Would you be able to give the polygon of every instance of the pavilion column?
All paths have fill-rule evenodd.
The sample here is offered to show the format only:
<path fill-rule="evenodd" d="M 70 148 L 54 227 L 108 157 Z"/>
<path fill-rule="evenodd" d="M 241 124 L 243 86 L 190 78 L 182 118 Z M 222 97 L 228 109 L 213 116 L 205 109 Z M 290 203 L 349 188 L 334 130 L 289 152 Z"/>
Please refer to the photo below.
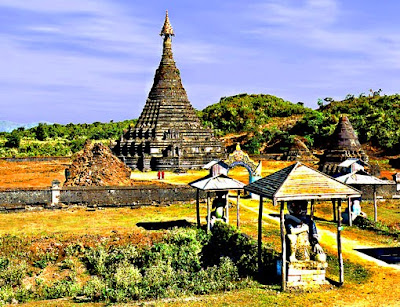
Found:
<path fill-rule="evenodd" d="M 210 221 L 211 223 L 210 218 L 210 194 L 211 193 L 207 192 L 207 232 L 211 231 L 210 230 L 210 224 L 211 226 Z"/>
<path fill-rule="evenodd" d="M 197 227 L 200 228 L 200 216 L 199 199 L 199 189 L 197 189 L 196 194 L 196 211 L 197 223 Z"/>
<path fill-rule="evenodd" d="M 225 210 L 226 210 L 225 216 L 226 218 L 226 223 L 229 224 L 229 203 L 228 198 L 229 190 L 226 194 Z"/>
<path fill-rule="evenodd" d="M 310 213 L 311 219 L 313 222 L 314 216 L 314 211 L 315 205 L 314 207 L 315 201 L 313 198 L 311 201 L 311 206 L 310 210 L 311 211 Z"/>
<path fill-rule="evenodd" d="M 349 222 L 348 221 L 350 227 L 351 225 L 352 227 L 352 222 L 351 207 L 351 199 L 349 196 L 347 203 L 348 210 Z"/>
<path fill-rule="evenodd" d="M 339 273 L 339 281 L 340 285 L 342 285 L 344 281 L 344 272 L 343 259 L 341 241 L 341 229 L 342 227 L 341 222 L 341 218 L 339 218 L 337 220 L 337 247 L 338 253 Z M 338 199 L 337 213 L 338 217 L 342 216 L 341 215 L 341 199 Z"/>
<path fill-rule="evenodd" d="M 259 207 L 258 226 L 258 271 L 261 278 L 262 269 L 261 271 L 262 265 L 262 223 L 263 205 L 263 198 L 264 197 L 260 196 Z"/>
<path fill-rule="evenodd" d="M 286 252 L 285 233 L 284 220 L 285 222 L 284 215 L 284 200 L 279 203 L 281 204 L 280 213 L 280 224 L 281 240 L 282 260 L 281 273 L 282 277 L 281 284 L 282 291 L 286 291 L 286 281 L 287 269 Z M 274 199 L 274 203 L 276 202 Z"/>
<path fill-rule="evenodd" d="M 337 221 L 336 216 L 336 199 L 332 199 L 333 213 L 333 222 L 336 222 Z"/>
<path fill-rule="evenodd" d="M 237 190 L 237 229 L 241 228 L 240 227 L 240 218 L 239 211 L 240 207 L 239 209 L 240 194 L 240 190 Z"/>
<path fill-rule="evenodd" d="M 373 197 L 374 213 L 374 221 L 377 222 L 377 198 L 376 185 L 373 185 L 374 188 L 373 193 Z"/>

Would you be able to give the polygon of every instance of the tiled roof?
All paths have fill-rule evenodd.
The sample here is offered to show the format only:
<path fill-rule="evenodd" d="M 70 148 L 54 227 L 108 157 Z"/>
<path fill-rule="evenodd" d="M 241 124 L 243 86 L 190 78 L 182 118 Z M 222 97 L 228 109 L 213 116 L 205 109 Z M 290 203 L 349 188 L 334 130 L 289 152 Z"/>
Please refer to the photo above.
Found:
<path fill-rule="evenodd" d="M 265 197 L 278 200 L 311 199 L 324 199 L 354 197 L 360 196 L 360 192 L 353 188 L 344 184 L 325 174 L 315 170 L 301 163 L 296 163 L 250 184 L 245 187 L 246 191 Z"/>

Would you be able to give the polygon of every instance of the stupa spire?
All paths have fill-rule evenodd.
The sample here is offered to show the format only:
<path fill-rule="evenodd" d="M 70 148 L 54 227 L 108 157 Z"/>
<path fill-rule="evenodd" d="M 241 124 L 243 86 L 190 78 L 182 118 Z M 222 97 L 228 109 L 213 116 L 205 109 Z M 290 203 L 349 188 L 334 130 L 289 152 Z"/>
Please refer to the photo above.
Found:
<path fill-rule="evenodd" d="M 166 15 L 165 19 L 164 24 L 161 31 L 160 36 L 164 36 L 166 38 L 170 36 L 174 36 L 174 34 L 172 26 L 171 26 L 168 14 L 168 10 L 166 10 Z"/>

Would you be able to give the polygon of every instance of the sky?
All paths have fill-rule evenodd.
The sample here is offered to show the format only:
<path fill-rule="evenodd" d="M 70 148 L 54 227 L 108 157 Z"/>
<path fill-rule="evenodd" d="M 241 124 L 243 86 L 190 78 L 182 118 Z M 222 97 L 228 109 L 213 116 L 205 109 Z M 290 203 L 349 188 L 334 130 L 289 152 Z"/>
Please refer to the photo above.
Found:
<path fill-rule="evenodd" d="M 400 1 L 392 0 L 379 1 L 369 0 L 206 0 L 199 1 L 175 0 L 149 0 L 143 1 L 119 0 L 0 0 L 0 119 L 23 123 L 43 121 L 62 124 L 117 121 L 138 118 L 145 104 L 162 52 L 162 39 L 159 35 L 167 9 L 175 35 L 172 45 L 175 60 L 190 101 L 197 110 L 220 101 L 221 97 L 242 93 L 255 94 L 271 94 L 296 103 L 302 101 L 307 107 L 316 108 L 318 99 L 328 97 L 343 99 L 348 94 L 368 94 L 370 89 L 382 89 L 383 95 L 399 93 L 400 83 Z"/>

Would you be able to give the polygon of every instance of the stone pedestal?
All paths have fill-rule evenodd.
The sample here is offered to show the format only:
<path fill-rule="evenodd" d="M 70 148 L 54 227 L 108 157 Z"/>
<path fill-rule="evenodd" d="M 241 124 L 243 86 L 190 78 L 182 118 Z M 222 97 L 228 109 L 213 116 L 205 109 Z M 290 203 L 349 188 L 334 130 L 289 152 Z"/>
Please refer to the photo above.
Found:
<path fill-rule="evenodd" d="M 310 287 L 323 285 L 328 283 L 325 278 L 325 275 L 327 264 L 326 262 L 308 261 L 300 261 L 296 262 L 288 263 L 287 270 L 287 287 Z"/>

